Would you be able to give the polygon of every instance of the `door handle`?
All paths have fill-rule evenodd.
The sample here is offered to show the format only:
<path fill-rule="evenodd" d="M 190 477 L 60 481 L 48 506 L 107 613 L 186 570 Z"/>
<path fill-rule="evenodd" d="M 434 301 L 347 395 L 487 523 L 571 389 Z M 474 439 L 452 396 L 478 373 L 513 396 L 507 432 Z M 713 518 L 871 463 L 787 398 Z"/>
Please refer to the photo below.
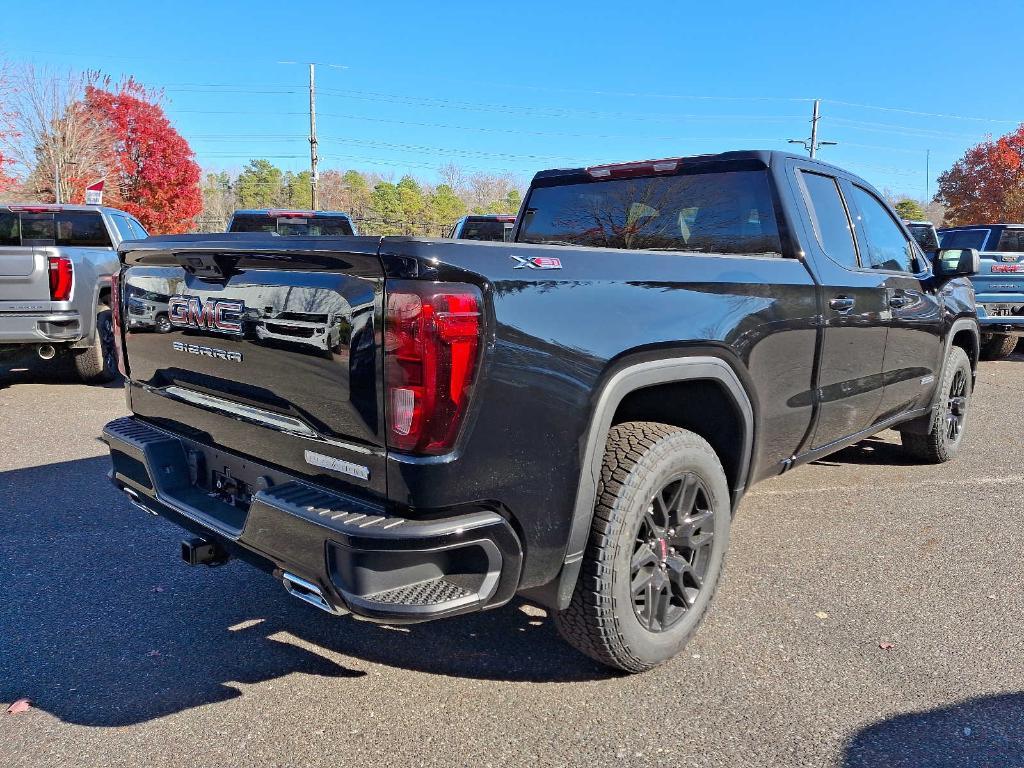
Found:
<path fill-rule="evenodd" d="M 829 302 L 829 307 L 833 310 L 839 312 L 848 312 L 855 306 L 855 299 L 851 297 L 843 295 L 839 295 L 832 298 Z"/>

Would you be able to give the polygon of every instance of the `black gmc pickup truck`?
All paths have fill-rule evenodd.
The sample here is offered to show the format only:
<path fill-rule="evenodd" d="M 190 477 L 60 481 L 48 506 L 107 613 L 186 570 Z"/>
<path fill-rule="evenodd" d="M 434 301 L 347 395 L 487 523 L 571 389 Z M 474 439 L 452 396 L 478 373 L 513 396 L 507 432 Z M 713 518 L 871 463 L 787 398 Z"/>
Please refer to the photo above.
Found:
<path fill-rule="evenodd" d="M 872 186 L 838 168 L 775 151 L 742 152 L 538 173 L 526 197 L 511 243 L 399 237 L 278 238 L 267 235 L 160 236 L 123 244 L 117 296 L 147 289 L 169 295 L 170 334 L 135 331 L 116 307 L 121 360 L 132 416 L 106 425 L 115 482 L 142 509 L 170 518 L 195 534 L 181 546 L 187 562 L 215 564 L 237 555 L 273 574 L 291 594 L 328 612 L 395 624 L 499 607 L 517 594 L 550 609 L 564 638 L 594 659 L 626 671 L 643 671 L 673 656 L 694 632 L 718 583 L 733 516 L 749 486 L 886 429 L 899 429 L 905 449 L 924 462 L 953 458 L 961 444 L 978 360 L 979 330 L 968 276 L 978 268 L 976 250 L 940 251 L 932 264 Z"/>

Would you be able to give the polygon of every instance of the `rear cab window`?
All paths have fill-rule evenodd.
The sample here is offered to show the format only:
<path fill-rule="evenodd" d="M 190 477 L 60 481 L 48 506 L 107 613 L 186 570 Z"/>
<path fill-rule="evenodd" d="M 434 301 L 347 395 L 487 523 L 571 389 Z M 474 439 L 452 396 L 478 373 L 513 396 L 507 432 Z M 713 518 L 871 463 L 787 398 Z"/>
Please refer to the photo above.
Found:
<path fill-rule="evenodd" d="M 782 248 L 767 170 L 705 170 L 698 168 L 671 175 L 618 178 L 534 187 L 528 196 L 517 241 L 538 244 L 557 244 L 637 250 L 656 250 L 746 255 L 782 256 Z"/>
<path fill-rule="evenodd" d="M 0 209 L 0 246 L 21 246 L 21 235 L 20 220 L 18 214 L 9 210 Z"/>
<path fill-rule="evenodd" d="M 488 241 L 505 241 L 510 239 L 513 222 L 494 219 L 475 219 L 471 217 L 464 222 L 459 234 L 459 239 L 468 239 Z"/>
<path fill-rule="evenodd" d="M 315 237 L 320 236 L 349 236 L 355 234 L 349 218 L 338 216 L 282 216 L 269 214 L 236 214 L 231 221 L 229 232 L 276 232 L 283 236 Z"/>
<path fill-rule="evenodd" d="M 53 213 L 45 212 L 21 213 L 21 237 L 22 245 L 52 245 L 68 247 L 96 247 L 111 248 L 112 244 L 105 224 L 100 214 L 92 211 L 58 211 Z"/>

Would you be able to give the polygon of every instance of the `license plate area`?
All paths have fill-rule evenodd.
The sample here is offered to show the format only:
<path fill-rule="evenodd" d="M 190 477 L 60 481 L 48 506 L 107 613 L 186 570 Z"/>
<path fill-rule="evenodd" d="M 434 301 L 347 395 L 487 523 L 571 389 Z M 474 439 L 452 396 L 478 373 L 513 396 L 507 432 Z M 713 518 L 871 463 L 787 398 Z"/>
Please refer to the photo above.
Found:
<path fill-rule="evenodd" d="M 247 483 L 225 472 L 214 470 L 211 473 L 212 488 L 210 496 L 222 502 L 242 510 L 248 511 L 252 501 L 252 491 Z"/>

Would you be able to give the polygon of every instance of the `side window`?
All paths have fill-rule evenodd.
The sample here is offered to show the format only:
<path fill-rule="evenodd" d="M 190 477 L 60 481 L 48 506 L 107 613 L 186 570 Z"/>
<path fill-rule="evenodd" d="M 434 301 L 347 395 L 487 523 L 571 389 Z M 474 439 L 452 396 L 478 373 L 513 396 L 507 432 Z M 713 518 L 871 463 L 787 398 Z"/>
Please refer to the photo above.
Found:
<path fill-rule="evenodd" d="M 962 249 L 973 248 L 980 251 L 983 250 L 990 233 L 989 229 L 970 229 L 966 230 L 952 230 L 939 233 L 940 243 L 942 248 L 951 249 Z"/>
<path fill-rule="evenodd" d="M 129 217 L 129 221 L 135 233 L 135 239 L 144 239 L 149 237 L 149 234 L 140 222 L 134 218 Z"/>
<path fill-rule="evenodd" d="M 7 210 L 0 210 L 0 246 L 19 246 L 21 243 L 19 218 L 18 214 Z"/>
<path fill-rule="evenodd" d="M 100 214 L 86 211 L 62 211 L 55 214 L 56 235 L 55 244 L 59 246 L 80 247 L 111 247 L 111 242 L 105 225 Z"/>
<path fill-rule="evenodd" d="M 834 179 L 830 177 L 801 170 L 800 174 L 808 194 L 809 212 L 820 242 L 826 254 L 832 259 L 843 266 L 850 268 L 858 268 L 858 260 L 850 220 Z"/>
<path fill-rule="evenodd" d="M 885 207 L 874 195 L 855 185 L 852 187 L 854 202 L 858 211 L 857 224 L 861 239 L 861 250 L 865 257 L 865 266 L 875 269 L 909 272 L 913 273 L 917 271 L 916 254 L 913 242 L 904 235 L 903 231 Z"/>
<path fill-rule="evenodd" d="M 120 236 L 121 240 L 132 240 L 137 238 L 128 220 L 123 216 L 114 214 L 116 215 L 110 215 Z"/>

